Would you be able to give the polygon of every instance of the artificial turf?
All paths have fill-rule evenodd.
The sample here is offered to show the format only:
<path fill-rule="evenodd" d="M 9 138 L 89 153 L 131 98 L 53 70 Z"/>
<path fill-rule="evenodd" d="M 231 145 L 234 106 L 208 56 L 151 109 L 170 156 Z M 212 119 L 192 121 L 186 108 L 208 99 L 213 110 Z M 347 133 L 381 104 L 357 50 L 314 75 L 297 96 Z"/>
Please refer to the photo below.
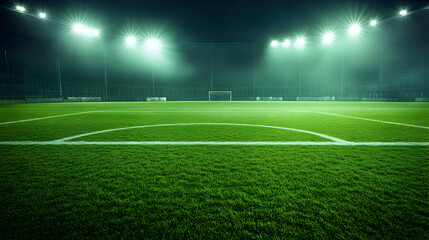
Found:
<path fill-rule="evenodd" d="M 415 146 L 156 146 L 30 146 L 0 145 L 0 236 L 4 239 L 32 239 L 85 238 L 111 239 L 150 238 L 241 239 L 245 238 L 304 239 L 427 239 L 429 235 L 429 181 L 429 147 Z M 0 125 L 0 141 L 49 141 L 85 133 L 114 128 L 169 123 L 238 123 L 288 127 L 321 133 L 350 141 L 429 142 L 429 130 L 314 113 L 318 111 L 429 127 L 429 103 L 315 103 L 187 102 L 168 103 L 104 103 L 0 105 L 0 123 L 26 119 L 87 111 L 100 111 L 85 114 Z M 204 126 L 192 125 L 132 129 L 92 135 L 76 139 L 80 141 L 329 141 L 313 135 L 282 130 L 239 126 Z"/>

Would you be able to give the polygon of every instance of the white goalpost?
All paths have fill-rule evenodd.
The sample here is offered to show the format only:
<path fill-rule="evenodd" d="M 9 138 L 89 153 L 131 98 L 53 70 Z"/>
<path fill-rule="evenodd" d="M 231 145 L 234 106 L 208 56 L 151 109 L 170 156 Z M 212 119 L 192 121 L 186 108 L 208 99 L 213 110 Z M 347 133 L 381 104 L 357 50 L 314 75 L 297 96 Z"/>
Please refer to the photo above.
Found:
<path fill-rule="evenodd" d="M 215 101 L 218 99 L 222 99 L 217 101 L 228 101 L 232 101 L 232 91 L 209 91 L 208 95 L 209 99 L 209 101 Z"/>

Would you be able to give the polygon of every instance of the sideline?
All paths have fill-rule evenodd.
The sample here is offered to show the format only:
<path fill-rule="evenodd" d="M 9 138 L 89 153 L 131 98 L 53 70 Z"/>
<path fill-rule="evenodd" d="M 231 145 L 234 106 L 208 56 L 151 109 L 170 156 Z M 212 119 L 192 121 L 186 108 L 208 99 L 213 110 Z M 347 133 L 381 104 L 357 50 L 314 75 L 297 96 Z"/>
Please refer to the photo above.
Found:
<path fill-rule="evenodd" d="M 429 127 L 416 125 L 400 123 L 387 121 L 373 119 L 358 117 L 343 115 L 330 113 L 313 111 L 299 111 L 301 112 L 305 112 L 322 114 L 341 117 L 357 119 L 362 120 L 377 122 L 382 123 L 398 125 L 410 127 L 420 128 L 425 129 L 429 129 Z"/>
<path fill-rule="evenodd" d="M 328 145 L 341 146 L 429 146 L 429 142 L 138 142 L 134 141 L 122 142 L 98 142 L 76 141 L 69 142 L 59 141 L 10 141 L 6 142 L 0 142 L 0 145 L 79 145 L 77 146 L 84 145 L 292 145 L 315 146 L 324 146 Z"/>
<path fill-rule="evenodd" d="M 166 124 L 148 125 L 136 126 L 120 128 L 110 129 L 92 132 L 77 135 L 56 140 L 54 141 L 61 142 L 66 141 L 82 137 L 103 133 L 117 131 L 132 129 L 141 128 L 157 127 L 174 126 L 180 126 L 201 125 L 218 125 L 225 126 L 223 125 L 232 126 L 238 126 L 259 127 L 277 129 L 293 131 L 298 132 L 306 133 L 318 136 L 335 142 L 348 142 L 348 141 L 323 134 L 304 130 L 291 128 L 274 126 L 262 125 L 249 124 L 229 123 L 178 123 L 174 124 Z"/>
<path fill-rule="evenodd" d="M 95 112 L 99 112 L 97 111 L 85 111 L 87 112 L 82 112 L 67 114 L 57 115 L 45 117 L 36 118 L 20 120 L 7 122 L 1 122 L 0 125 L 3 125 L 17 123 L 33 121 L 47 119 L 61 117 L 76 115 L 90 113 Z"/>

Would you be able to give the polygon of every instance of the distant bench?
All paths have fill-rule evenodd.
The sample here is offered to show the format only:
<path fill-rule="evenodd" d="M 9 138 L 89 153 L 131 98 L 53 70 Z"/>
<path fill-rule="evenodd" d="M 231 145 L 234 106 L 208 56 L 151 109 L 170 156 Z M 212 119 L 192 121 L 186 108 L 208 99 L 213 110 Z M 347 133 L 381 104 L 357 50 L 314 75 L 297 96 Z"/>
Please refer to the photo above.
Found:
<path fill-rule="evenodd" d="M 101 102 L 101 97 L 69 97 L 66 99 L 70 102 Z"/>
<path fill-rule="evenodd" d="M 162 101 L 167 101 L 166 99 L 168 98 L 164 97 L 147 97 L 146 100 L 147 102 Z"/>

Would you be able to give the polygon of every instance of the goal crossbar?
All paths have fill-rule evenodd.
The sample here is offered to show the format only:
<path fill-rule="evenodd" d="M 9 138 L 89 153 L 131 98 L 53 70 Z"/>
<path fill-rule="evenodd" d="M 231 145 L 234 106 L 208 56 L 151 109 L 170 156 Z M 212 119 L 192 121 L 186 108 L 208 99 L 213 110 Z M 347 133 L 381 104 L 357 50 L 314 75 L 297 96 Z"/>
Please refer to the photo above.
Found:
<path fill-rule="evenodd" d="M 209 91 L 208 94 L 209 101 L 213 100 L 212 99 L 212 94 L 213 96 L 218 95 L 229 95 L 229 101 L 232 101 L 232 91 Z"/>

